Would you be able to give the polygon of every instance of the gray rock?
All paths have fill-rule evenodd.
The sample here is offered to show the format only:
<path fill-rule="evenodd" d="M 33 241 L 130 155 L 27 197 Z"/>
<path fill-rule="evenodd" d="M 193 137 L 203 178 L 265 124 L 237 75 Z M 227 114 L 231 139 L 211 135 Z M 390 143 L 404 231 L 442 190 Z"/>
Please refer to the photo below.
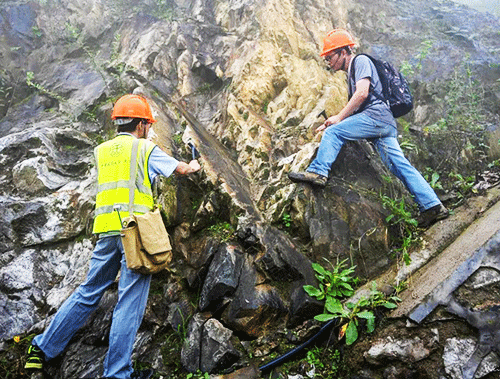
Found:
<path fill-rule="evenodd" d="M 53 249 L 26 249 L 16 258 L 0 269 L 0 313 L 2 317 L 0 321 L 0 338 L 10 338 L 14 335 L 21 334 L 25 331 L 29 330 L 47 314 L 37 313 L 38 307 L 43 307 L 46 312 L 56 310 L 62 303 L 85 278 L 93 246 L 89 239 L 84 241 L 63 245 Z"/>
<path fill-rule="evenodd" d="M 202 311 L 207 309 L 217 307 L 224 298 L 233 294 L 238 286 L 243 260 L 243 254 L 240 248 L 236 246 L 224 244 L 219 248 L 212 261 L 208 270 L 201 293 L 199 306 Z"/>
<path fill-rule="evenodd" d="M 201 353 L 200 368 L 202 372 L 207 372 L 211 373 L 224 368 L 229 367 L 239 359 L 240 355 L 238 351 L 233 346 L 231 340 L 233 332 L 223 326 L 220 322 L 215 319 L 211 318 L 204 324 L 203 328 L 201 344 Z"/>
<path fill-rule="evenodd" d="M 370 363 L 376 365 L 382 365 L 387 360 L 394 360 L 406 362 L 417 362 L 429 356 L 431 352 L 429 348 L 426 347 L 424 341 L 417 337 L 407 340 L 402 340 L 391 337 L 386 338 L 378 341 L 364 354 L 366 360 Z"/>
<path fill-rule="evenodd" d="M 283 282 L 312 278 L 314 274 L 311 267 L 311 262 L 303 255 L 298 251 L 297 247 L 286 234 L 275 228 L 267 226 L 265 226 L 258 231 L 258 237 L 262 246 L 265 250 L 265 254 L 260 258 L 256 262 L 257 267 L 267 276 L 272 280 Z"/>
<path fill-rule="evenodd" d="M 472 338 L 451 338 L 446 341 L 443 353 L 443 362 L 446 373 L 450 379 L 463 379 L 462 369 L 471 357 L 475 350 L 478 342 Z M 494 352 L 490 352 L 483 360 L 477 369 L 475 376 L 475 378 L 482 378 L 493 372 L 497 371 L 500 366 L 500 358 Z"/>
<path fill-rule="evenodd" d="M 183 344 L 181 352 L 181 363 L 186 370 L 190 372 L 195 372 L 200 369 L 202 349 L 202 336 L 204 323 L 211 317 L 207 314 L 196 313 L 190 320 L 186 337 Z"/>
<path fill-rule="evenodd" d="M 271 329 L 282 324 L 286 321 L 285 317 L 289 312 L 283 300 L 277 290 L 273 287 L 267 284 L 257 284 L 257 272 L 248 258 L 243 265 L 238 288 L 222 317 L 225 323 L 234 330 L 254 338 L 266 333 Z"/>
<path fill-rule="evenodd" d="M 316 280 L 308 282 L 304 281 L 298 281 L 293 283 L 292 289 L 290 293 L 290 314 L 289 325 L 293 327 L 304 320 L 309 319 L 323 312 L 324 308 L 324 303 L 317 300 L 309 295 L 304 291 L 303 286 L 307 284 L 317 286 Z"/>
<path fill-rule="evenodd" d="M 473 290 L 483 288 L 490 285 L 500 282 L 500 274 L 496 270 L 488 268 L 480 268 L 469 278 L 466 284 L 469 287 Z"/>
<path fill-rule="evenodd" d="M 415 375 L 415 371 L 405 367 L 399 367 L 391 366 L 387 368 L 386 368 L 383 373 L 383 378 L 386 379 L 411 379 L 416 377 Z"/>
<path fill-rule="evenodd" d="M 39 321 L 36 311 L 36 305 L 33 300 L 41 296 L 35 294 L 40 291 L 34 284 L 34 258 L 36 254 L 36 250 L 28 250 L 10 263 L 0 269 L 0 313 L 2 316 L 0 319 L 0 339 L 8 339 L 27 330 L 34 324 Z"/>

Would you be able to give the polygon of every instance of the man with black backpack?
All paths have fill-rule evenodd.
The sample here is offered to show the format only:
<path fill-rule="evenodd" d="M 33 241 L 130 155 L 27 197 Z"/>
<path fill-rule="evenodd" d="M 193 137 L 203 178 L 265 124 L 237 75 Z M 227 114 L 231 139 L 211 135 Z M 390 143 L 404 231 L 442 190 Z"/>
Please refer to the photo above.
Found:
<path fill-rule="evenodd" d="M 306 182 L 321 187 L 325 187 L 330 169 L 345 141 L 351 140 L 370 139 L 374 144 L 384 163 L 405 185 L 418 205 L 420 211 L 419 226 L 426 227 L 437 221 L 448 217 L 449 213 L 430 186 L 421 175 L 404 156 L 397 140 L 397 127 L 394 117 L 398 117 L 411 110 L 412 100 L 405 80 L 389 63 L 377 61 L 366 55 L 354 55 L 351 50 L 355 43 L 351 35 L 343 29 L 333 29 L 324 39 L 324 45 L 321 55 L 333 71 L 342 70 L 348 72 L 349 101 L 339 113 L 328 118 L 322 125 L 317 128 L 316 132 L 324 131 L 316 157 L 305 172 L 291 172 L 287 175 L 294 182 Z"/>

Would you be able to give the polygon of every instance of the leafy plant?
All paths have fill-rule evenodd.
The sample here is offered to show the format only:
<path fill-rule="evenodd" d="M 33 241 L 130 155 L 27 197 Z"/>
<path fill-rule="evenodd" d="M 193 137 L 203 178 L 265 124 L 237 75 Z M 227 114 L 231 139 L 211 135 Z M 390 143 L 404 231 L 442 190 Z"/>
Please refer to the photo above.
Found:
<path fill-rule="evenodd" d="M 406 265 L 410 265 L 411 263 L 411 258 L 409 254 L 409 249 L 413 244 L 414 239 L 413 238 L 413 234 L 411 231 L 407 231 L 407 233 L 402 239 L 402 243 L 400 248 L 396 249 L 397 251 L 401 252 L 403 261 Z"/>
<path fill-rule="evenodd" d="M 111 60 L 116 60 L 114 59 L 118 58 L 120 45 L 121 41 L 121 34 L 117 32 L 114 34 L 114 38 L 112 44 L 112 49 Z"/>
<path fill-rule="evenodd" d="M 488 164 L 488 168 L 493 168 L 500 167 L 500 161 L 499 159 L 495 159 L 497 160 L 494 160 Z"/>
<path fill-rule="evenodd" d="M 284 213 L 282 217 L 282 222 L 285 227 L 289 228 L 291 226 L 292 220 L 291 215 L 287 213 Z"/>
<path fill-rule="evenodd" d="M 69 42 L 75 42 L 80 37 L 81 31 L 79 28 L 73 25 L 69 22 L 66 22 L 65 25 L 65 29 L 67 34 L 67 38 Z"/>
<path fill-rule="evenodd" d="M 267 111 L 269 104 L 271 100 L 271 97 L 269 96 L 265 98 L 261 105 L 261 112 L 265 114 L 267 113 Z"/>
<path fill-rule="evenodd" d="M 98 61 L 97 58 L 100 52 L 94 53 L 86 46 L 84 46 L 83 49 L 86 53 L 87 55 L 90 59 L 93 66 L 96 71 L 101 77 L 106 87 L 110 88 L 110 87 L 105 74 L 104 75 L 104 70 L 102 66 Z"/>
<path fill-rule="evenodd" d="M 425 175 L 424 176 L 425 179 L 433 189 L 443 189 L 443 187 L 440 181 L 439 182 L 440 176 L 440 175 L 431 168 L 427 166 Z"/>
<path fill-rule="evenodd" d="M 389 184 L 393 183 L 393 177 L 390 175 L 383 175 L 382 173 L 381 178 L 382 178 L 384 182 Z"/>
<path fill-rule="evenodd" d="M 401 280 L 403 281 L 398 281 L 395 287 L 395 293 L 398 294 L 407 289 L 409 285 L 408 280 Z"/>
<path fill-rule="evenodd" d="M 433 45 L 433 42 L 429 40 L 426 40 L 422 41 L 420 46 L 420 50 L 417 56 L 418 62 L 416 66 L 416 68 L 419 72 L 422 68 L 422 64 L 424 60 L 428 55 Z"/>
<path fill-rule="evenodd" d="M 306 356 L 306 360 L 310 365 L 315 367 L 316 368 L 324 368 L 324 364 L 321 360 L 321 354 L 322 350 L 318 347 L 316 346 L 307 352 Z"/>
<path fill-rule="evenodd" d="M 156 0 L 156 5 L 158 9 L 158 16 L 163 19 L 168 20 L 172 19 L 175 15 L 175 11 L 170 2 L 166 0 Z"/>
<path fill-rule="evenodd" d="M 468 138 L 463 138 L 471 132 L 477 132 L 484 129 L 483 122 L 485 118 L 485 113 L 483 107 L 485 96 L 485 90 L 474 77 L 470 65 L 470 56 L 466 55 L 464 60 L 460 66 L 455 69 L 452 77 L 443 84 L 443 90 L 446 95 L 442 100 L 444 111 L 444 116 L 435 123 L 427 128 L 430 132 L 435 132 L 452 130 L 461 132 L 455 136 L 465 142 Z M 464 136 L 463 132 L 467 133 Z"/>
<path fill-rule="evenodd" d="M 339 350 L 335 350 L 331 357 L 330 356 L 331 366 L 332 375 L 335 375 L 339 373 L 342 369 L 342 358 Z"/>
<path fill-rule="evenodd" d="M 229 240 L 234 234 L 234 229 L 230 223 L 228 222 L 220 222 L 218 223 L 210 226 L 208 229 L 210 235 L 224 242 Z"/>
<path fill-rule="evenodd" d="M 41 30 L 38 26 L 34 26 L 33 25 L 32 30 L 34 37 L 38 39 L 42 37 L 43 35 L 43 34 Z"/>
<path fill-rule="evenodd" d="M 213 85 L 213 84 L 208 83 L 204 83 L 198 87 L 196 91 L 197 93 L 202 94 L 209 92 L 212 89 Z"/>
<path fill-rule="evenodd" d="M 178 334 L 181 339 L 181 341 L 185 341 L 187 337 L 188 331 L 188 325 L 191 318 L 190 314 L 185 317 L 182 311 L 182 309 L 178 308 L 177 311 L 180 316 L 182 321 L 177 327 L 176 333 Z"/>
<path fill-rule="evenodd" d="M 420 49 L 418 53 L 414 58 L 418 61 L 414 65 L 407 61 L 403 61 L 401 65 L 400 70 L 402 74 L 408 77 L 414 76 L 418 72 L 422 71 L 422 65 L 424 60 L 428 55 L 433 45 L 433 42 L 429 40 L 425 40 L 421 42 Z"/>
<path fill-rule="evenodd" d="M 393 224 L 398 224 L 402 223 L 411 226 L 417 226 L 418 222 L 413 218 L 411 212 L 406 209 L 406 205 L 404 199 L 399 200 L 395 200 L 385 195 L 382 195 L 382 204 L 384 208 L 389 210 L 392 213 L 386 217 L 386 222 Z"/>
<path fill-rule="evenodd" d="M 460 198 L 464 197 L 471 192 L 476 193 L 474 192 L 478 192 L 473 189 L 473 187 L 475 183 L 475 178 L 474 176 L 470 176 L 464 177 L 460 174 L 458 174 L 451 172 L 453 173 L 449 173 L 449 177 L 455 180 L 453 184 L 457 189 L 458 189 Z"/>
<path fill-rule="evenodd" d="M 416 240 L 414 238 L 414 233 L 418 225 L 417 220 L 413 217 L 411 212 L 406 209 L 406 205 L 404 199 L 399 200 L 395 200 L 383 194 L 381 197 L 383 207 L 392 213 L 386 217 L 386 222 L 399 228 L 401 239 L 401 246 L 395 250 L 400 252 L 404 261 L 408 266 L 411 262 L 411 259 L 409 255 L 409 249 Z"/>
<path fill-rule="evenodd" d="M 179 146 L 183 145 L 182 144 L 182 132 L 176 132 L 178 133 L 174 134 L 173 139 L 174 143 Z"/>
<path fill-rule="evenodd" d="M 13 88 L 12 86 L 7 85 L 1 77 L 0 79 L 0 108 L 8 108 L 12 100 Z"/>
<path fill-rule="evenodd" d="M 194 373 L 188 373 L 186 377 L 186 379 L 210 379 L 210 374 L 206 372 L 204 373 L 199 370 L 198 370 Z"/>
<path fill-rule="evenodd" d="M 383 307 L 387 309 L 393 309 L 397 308 L 397 303 L 402 301 L 399 297 L 394 295 L 387 296 L 383 293 L 377 289 L 377 284 L 373 280 L 369 298 L 367 299 L 369 307 L 374 309 L 378 307 Z"/>
<path fill-rule="evenodd" d="M 30 71 L 29 70 L 26 74 L 26 84 L 29 86 L 34 88 L 40 92 L 61 102 L 65 101 L 65 99 L 61 96 L 47 89 L 38 83 L 37 84 L 34 80 L 34 73 Z"/>
<path fill-rule="evenodd" d="M 400 71 L 404 76 L 409 77 L 414 75 L 415 73 L 414 67 L 407 61 L 403 61 L 401 64 L 400 69 Z"/>
<path fill-rule="evenodd" d="M 355 266 L 345 269 L 347 258 L 334 266 L 332 265 L 332 271 L 327 270 L 317 263 L 313 263 L 312 267 L 316 273 L 315 275 L 319 282 L 319 288 L 309 285 L 305 285 L 304 289 L 309 295 L 318 299 L 319 300 L 331 299 L 340 303 L 340 299 L 353 295 L 354 291 L 353 286 L 357 285 L 357 279 L 351 276 L 354 272 Z"/>
<path fill-rule="evenodd" d="M 396 296 L 391 296 L 388 298 L 381 292 L 377 290 L 375 281 L 373 282 L 370 294 L 367 298 L 361 297 L 356 303 L 348 302 L 344 305 L 337 299 L 330 297 L 325 301 L 325 312 L 314 317 L 319 321 L 329 321 L 336 318 L 341 318 L 342 327 L 340 328 L 339 338 L 346 337 L 346 344 L 351 345 L 357 340 L 359 335 L 358 328 L 360 319 L 365 320 L 367 333 L 372 333 L 375 328 L 375 316 L 373 311 L 377 308 L 382 307 L 389 309 L 397 308 L 397 302 L 401 300 Z"/>
<path fill-rule="evenodd" d="M 336 379 L 351 377 L 350 367 L 344 360 L 340 350 L 331 345 L 327 346 L 315 346 L 308 350 L 305 360 L 311 367 L 315 367 L 313 371 L 308 370 L 307 375 L 309 378 Z M 302 365 L 301 361 L 297 370 L 301 372 Z M 285 373 L 289 371 L 285 369 Z"/>
<path fill-rule="evenodd" d="M 408 141 L 401 141 L 400 145 L 401 149 L 402 149 L 409 152 L 414 152 L 412 151 L 418 152 L 418 146 L 415 144 Z"/>

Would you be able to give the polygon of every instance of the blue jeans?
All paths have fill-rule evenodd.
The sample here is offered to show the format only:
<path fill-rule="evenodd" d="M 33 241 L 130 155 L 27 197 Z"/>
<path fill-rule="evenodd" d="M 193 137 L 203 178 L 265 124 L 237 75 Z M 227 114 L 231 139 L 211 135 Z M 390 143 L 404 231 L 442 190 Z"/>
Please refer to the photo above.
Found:
<path fill-rule="evenodd" d="M 104 363 L 103 377 L 125 379 L 129 378 L 133 371 L 131 357 L 136 334 L 142 320 L 148 297 L 151 275 L 145 275 L 129 270 L 126 266 L 123 247 L 119 236 L 112 236 L 99 239 L 93 252 L 86 280 L 76 290 L 63 304 L 44 333 L 35 337 L 33 341 L 43 352 L 47 360 L 54 358 L 62 352 L 72 337 L 85 322 L 90 314 L 95 310 L 106 289 L 112 284 L 121 268 L 121 273 L 118 286 L 118 300 L 114 310 L 109 338 L 109 348 Z"/>
<path fill-rule="evenodd" d="M 368 139 L 372 140 L 384 163 L 396 177 L 402 181 L 418 205 L 421 212 L 441 203 L 434 191 L 421 175 L 410 163 L 405 157 L 397 140 L 397 129 L 392 125 L 377 121 L 366 115 L 359 113 L 347 118 L 336 125 L 332 125 L 325 130 L 316 157 L 306 171 L 313 172 L 328 177 L 331 166 L 336 159 L 345 141 L 363 139 Z"/>

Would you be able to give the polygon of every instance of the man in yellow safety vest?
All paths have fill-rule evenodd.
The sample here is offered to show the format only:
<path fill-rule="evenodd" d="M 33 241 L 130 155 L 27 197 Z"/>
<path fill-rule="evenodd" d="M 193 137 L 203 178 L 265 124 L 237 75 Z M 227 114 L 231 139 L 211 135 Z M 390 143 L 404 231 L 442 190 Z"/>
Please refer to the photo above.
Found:
<path fill-rule="evenodd" d="M 173 173 L 184 175 L 201 170 L 197 159 L 187 163 L 178 161 L 168 155 L 152 142 L 146 140 L 151 124 L 155 122 L 150 106 L 144 97 L 137 95 L 125 95 L 116 102 L 111 116 L 117 126 L 118 134 L 114 139 L 103 143 L 95 149 L 97 172 L 97 194 L 93 233 L 98 234 L 99 238 L 93 252 L 87 278 L 63 304 L 44 333 L 36 336 L 29 348 L 25 368 L 29 370 L 41 370 L 45 361 L 54 358 L 62 352 L 72 337 L 96 308 L 105 291 L 115 280 L 119 271 L 121 271 L 118 287 L 118 300 L 114 310 L 109 339 L 109 349 L 104 361 L 104 378 L 127 379 L 131 378 L 144 379 L 150 378 L 153 374 L 152 370 L 133 371 L 131 357 L 135 337 L 142 320 L 148 298 L 151 276 L 138 273 L 127 268 L 120 236 L 121 222 L 116 210 L 120 209 L 121 218 L 127 217 L 129 208 L 129 179 L 133 162 L 137 162 L 135 169 L 137 174 L 132 213 L 145 213 L 153 209 L 154 203 L 151 185 L 157 175 L 169 176 Z"/>

